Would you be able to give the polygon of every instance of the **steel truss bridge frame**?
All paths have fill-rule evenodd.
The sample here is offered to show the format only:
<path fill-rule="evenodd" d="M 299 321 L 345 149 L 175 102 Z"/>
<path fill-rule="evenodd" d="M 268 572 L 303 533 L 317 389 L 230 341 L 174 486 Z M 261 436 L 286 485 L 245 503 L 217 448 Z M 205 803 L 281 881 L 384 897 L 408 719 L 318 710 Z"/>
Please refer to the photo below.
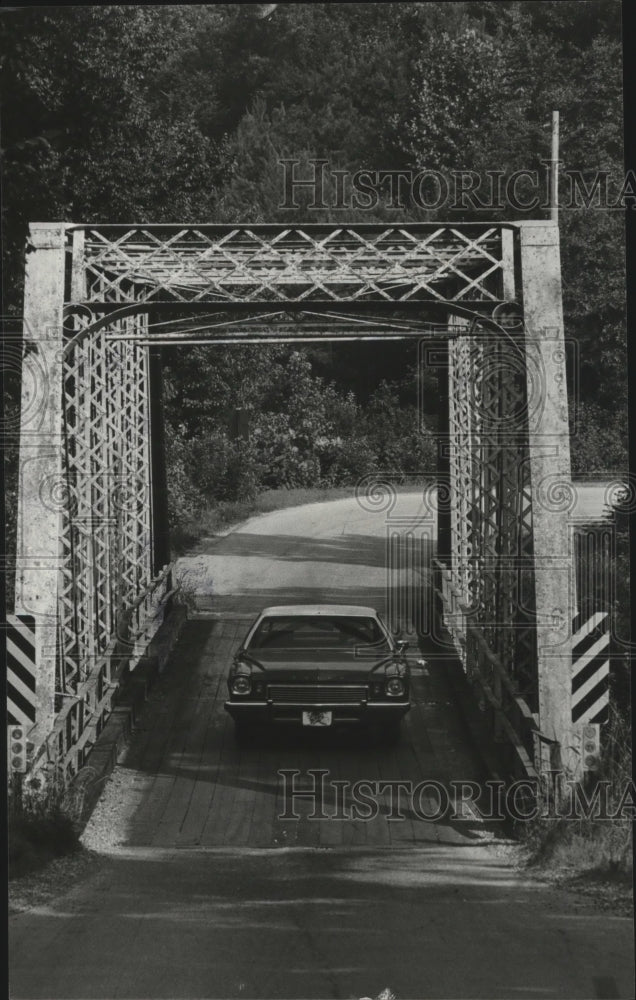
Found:
<path fill-rule="evenodd" d="M 379 225 L 117 225 L 31 224 L 26 258 L 16 611 L 35 616 L 36 724 L 30 737 L 71 776 L 78 768 L 108 715 L 118 678 L 112 662 L 140 651 L 157 625 L 170 585 L 161 456 L 160 346 L 184 343 L 246 343 L 411 338 L 430 342 L 443 398 L 438 460 L 439 533 L 437 590 L 443 599 L 445 619 L 468 675 L 487 697 L 497 735 L 514 742 L 529 774 L 559 765 L 577 773 L 581 735 L 571 718 L 571 623 L 575 600 L 567 498 L 571 485 L 558 226 L 549 221 L 512 223 Z"/>

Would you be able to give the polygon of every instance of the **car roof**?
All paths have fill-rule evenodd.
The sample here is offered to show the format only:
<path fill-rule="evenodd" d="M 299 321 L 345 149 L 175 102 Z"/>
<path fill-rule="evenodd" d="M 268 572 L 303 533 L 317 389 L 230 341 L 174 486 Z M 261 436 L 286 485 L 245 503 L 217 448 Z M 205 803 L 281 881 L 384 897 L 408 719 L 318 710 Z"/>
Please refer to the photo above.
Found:
<path fill-rule="evenodd" d="M 327 604 L 314 604 L 300 605 L 292 605 L 272 606 L 264 609 L 260 616 L 301 616 L 312 615 L 347 616 L 374 617 L 378 615 L 374 608 L 366 606 Z"/>

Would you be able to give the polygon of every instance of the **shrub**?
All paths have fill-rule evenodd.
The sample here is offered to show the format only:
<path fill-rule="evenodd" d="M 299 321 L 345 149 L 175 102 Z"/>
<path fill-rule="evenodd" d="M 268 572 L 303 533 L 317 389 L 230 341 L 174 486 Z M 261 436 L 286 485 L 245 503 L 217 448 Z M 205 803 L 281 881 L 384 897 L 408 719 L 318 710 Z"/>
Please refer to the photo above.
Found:
<path fill-rule="evenodd" d="M 292 427 L 289 415 L 285 413 L 266 413 L 258 414 L 251 436 L 251 443 L 254 450 L 254 465 L 260 486 L 272 488 L 284 487 L 289 488 L 314 485 L 319 481 L 320 469 L 312 448 L 307 446 L 306 440 L 300 439 L 297 431 Z"/>
<path fill-rule="evenodd" d="M 36 778 L 32 784 L 22 780 L 22 776 L 14 776 L 9 788 L 8 809 L 9 869 L 11 877 L 18 877 L 44 865 L 53 858 L 67 854 L 79 849 L 79 804 L 73 802 L 60 776 L 53 775 L 41 786 Z"/>
<path fill-rule="evenodd" d="M 376 470 L 378 466 L 376 453 L 368 439 L 364 437 L 355 436 L 350 438 L 322 438 L 317 440 L 317 448 L 320 459 L 321 477 L 322 484 L 327 486 L 352 485 L 365 475 Z"/>
<path fill-rule="evenodd" d="M 572 475 L 585 477 L 594 474 L 610 475 L 616 471 L 628 467 L 627 424 L 625 410 L 620 405 L 610 409 L 604 409 L 595 403 L 579 402 L 577 433 L 572 435 L 571 447 L 572 453 Z"/>
<path fill-rule="evenodd" d="M 251 500 L 257 495 L 259 484 L 259 477 L 258 460 L 253 442 L 240 440 L 231 443 L 228 453 L 228 459 L 225 477 L 222 483 L 220 483 L 216 494 L 219 499 L 234 501 L 241 500 Z"/>
<path fill-rule="evenodd" d="M 362 427 L 377 455 L 377 471 L 390 470 L 407 474 L 434 475 L 436 468 L 436 441 L 434 436 L 422 423 L 421 415 L 415 405 L 400 400 L 398 385 L 384 381 L 371 397 L 362 417 Z"/>
<path fill-rule="evenodd" d="M 165 445 L 166 451 L 166 462 L 168 489 L 168 514 L 172 530 L 197 515 L 203 505 L 204 497 L 192 482 L 190 466 L 188 462 L 187 443 L 183 437 L 184 428 L 179 426 L 175 428 L 168 423 L 166 427 Z"/>
<path fill-rule="evenodd" d="M 177 393 L 174 371 L 167 380 L 167 454 L 170 517 L 173 543 L 179 551 L 187 546 L 193 524 L 210 505 L 252 501 L 261 489 L 290 489 L 352 485 L 368 473 L 389 471 L 396 474 L 431 473 L 435 466 L 435 441 L 431 434 L 420 428 L 420 416 L 412 400 L 412 387 L 384 381 L 363 409 L 352 391 L 344 391 L 314 374 L 309 357 L 298 351 L 291 351 L 286 360 L 278 358 L 274 366 L 237 367 L 234 373 L 238 381 L 233 390 L 236 400 L 249 399 L 251 405 L 248 437 L 232 441 L 224 422 L 228 416 L 223 409 L 213 414 L 208 400 L 199 420 L 181 418 L 185 398 L 189 407 L 194 397 L 188 388 L 192 373 Z M 213 379 L 213 371 L 203 366 L 203 378 Z"/>
<path fill-rule="evenodd" d="M 229 465 L 233 457 L 233 447 L 226 432 L 222 429 L 206 426 L 200 436 L 194 438 L 187 442 L 186 453 L 191 480 L 199 494 L 206 498 L 216 495 L 227 476 Z"/>
<path fill-rule="evenodd" d="M 632 819 L 627 816 L 610 819 L 594 818 L 565 818 L 571 792 L 566 792 L 564 801 L 555 816 L 540 815 L 536 820 L 521 825 L 519 830 L 528 852 L 528 860 L 530 864 L 567 868 L 609 876 L 618 874 L 628 878 L 632 870 Z M 608 782 L 608 814 L 616 813 L 631 782 L 631 730 L 628 720 L 613 704 L 610 709 L 610 719 L 604 728 L 600 765 L 596 779 Z M 587 789 L 588 800 L 592 798 L 593 786 Z"/>

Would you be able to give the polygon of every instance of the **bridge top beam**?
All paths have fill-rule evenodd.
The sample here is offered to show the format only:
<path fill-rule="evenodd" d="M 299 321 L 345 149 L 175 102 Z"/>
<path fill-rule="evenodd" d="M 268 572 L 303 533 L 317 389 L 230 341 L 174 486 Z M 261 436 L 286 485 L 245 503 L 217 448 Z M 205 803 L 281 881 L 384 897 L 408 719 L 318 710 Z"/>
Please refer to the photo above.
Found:
<path fill-rule="evenodd" d="M 67 302 L 92 306 L 134 303 L 198 305 L 267 304 L 281 305 L 371 303 L 403 306 L 420 302 L 487 307 L 514 298 L 514 241 L 520 224 L 497 222 L 451 223 L 433 223 L 330 225 L 323 224 L 293 225 L 164 224 L 138 225 L 64 225 L 71 274 Z M 32 243 L 46 225 L 32 224 Z"/>

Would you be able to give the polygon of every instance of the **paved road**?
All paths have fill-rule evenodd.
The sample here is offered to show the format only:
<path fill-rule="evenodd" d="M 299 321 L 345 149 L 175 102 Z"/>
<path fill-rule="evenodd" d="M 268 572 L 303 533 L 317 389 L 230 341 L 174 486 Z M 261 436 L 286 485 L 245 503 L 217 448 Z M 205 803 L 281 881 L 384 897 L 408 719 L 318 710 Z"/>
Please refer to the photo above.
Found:
<path fill-rule="evenodd" d="M 268 604 L 311 602 L 318 600 L 372 605 L 391 614 L 404 625 L 412 614 L 413 583 L 419 583 L 418 568 L 426 573 L 436 536 L 435 494 L 411 493 L 371 497 L 360 502 L 353 498 L 324 503 L 317 503 L 254 517 L 219 542 L 202 542 L 197 553 L 179 560 L 176 574 L 187 591 L 194 595 L 199 608 L 219 612 L 223 610 L 253 612 Z"/>
<path fill-rule="evenodd" d="M 326 600 L 372 604 L 384 610 L 398 624 L 404 625 L 416 615 L 414 581 L 418 579 L 417 569 L 427 572 L 437 533 L 436 492 L 434 488 L 407 493 L 371 495 L 361 500 L 345 499 L 324 504 L 318 503 L 252 518 L 220 543 L 203 541 L 194 555 L 179 560 L 177 575 L 202 610 L 256 611 L 268 603 Z M 559 493 L 546 499 L 558 507 L 561 500 L 570 506 L 571 523 L 591 523 L 602 519 L 612 490 L 609 483 L 575 483 L 572 496 Z"/>
<path fill-rule="evenodd" d="M 389 751 L 357 737 L 318 733 L 263 738 L 239 750 L 222 707 L 226 668 L 253 609 L 275 600 L 334 599 L 382 604 L 408 627 L 412 597 L 430 553 L 431 516 L 417 496 L 400 497 L 387 526 L 386 512 L 365 512 L 353 500 L 301 508 L 254 519 L 183 564 L 194 576 L 202 617 L 187 623 L 170 665 L 153 690 L 127 752 L 109 782 L 84 837 L 101 856 L 74 887 L 11 917 L 11 995 L 16 998 L 374 998 L 387 986 L 400 998 L 605 998 L 633 996 L 632 923 L 624 917 L 595 911 L 582 898 L 542 886 L 518 873 L 501 827 L 483 821 L 477 806 L 453 799 L 452 780 L 482 780 L 480 764 L 457 716 L 449 684 L 450 661 L 431 656 L 427 675 L 416 678 L 416 700 L 399 747 Z M 344 785 L 362 777 L 372 782 L 440 782 L 458 815 L 427 821 L 437 803 L 429 785 L 419 799 L 390 800 L 390 785 L 379 791 L 371 820 L 348 818 L 352 803 Z M 282 768 L 295 769 L 303 791 L 311 786 L 313 769 L 326 771 L 322 798 L 313 801 L 295 799 L 298 818 L 279 819 L 284 808 Z M 387 530 L 392 534 L 393 570 L 386 572 Z"/>

